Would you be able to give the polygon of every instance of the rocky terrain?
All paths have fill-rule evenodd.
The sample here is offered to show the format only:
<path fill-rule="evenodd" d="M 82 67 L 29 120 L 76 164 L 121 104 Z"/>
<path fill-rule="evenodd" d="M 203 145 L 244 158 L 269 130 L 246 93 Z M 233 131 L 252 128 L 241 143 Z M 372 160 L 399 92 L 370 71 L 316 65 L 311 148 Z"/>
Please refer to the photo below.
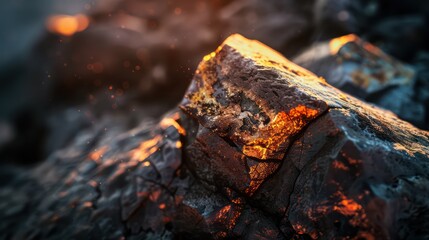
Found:
<path fill-rule="evenodd" d="M 0 239 L 374 239 L 428 239 L 428 168 L 429 89 L 429 5 L 425 0 L 265 0 L 80 0 L 13 0 L 0 4 L 0 188 Z"/>
<path fill-rule="evenodd" d="M 296 65 L 262 43 L 232 34 L 216 51 L 206 55 L 200 64 L 181 103 L 158 121 L 140 121 L 139 126 L 127 131 L 119 124 L 112 124 L 112 119 L 79 133 L 68 147 L 56 152 L 40 165 L 28 171 L 17 170 L 11 175 L 10 183 L 2 188 L 0 209 L 1 219 L 8 219 L 0 224 L 1 237 L 7 239 L 83 238 L 122 239 L 211 239 L 234 238 L 259 239 L 424 239 L 429 236 L 428 196 L 429 134 L 396 117 L 393 113 L 368 104 L 337 89 L 307 70 Z"/>

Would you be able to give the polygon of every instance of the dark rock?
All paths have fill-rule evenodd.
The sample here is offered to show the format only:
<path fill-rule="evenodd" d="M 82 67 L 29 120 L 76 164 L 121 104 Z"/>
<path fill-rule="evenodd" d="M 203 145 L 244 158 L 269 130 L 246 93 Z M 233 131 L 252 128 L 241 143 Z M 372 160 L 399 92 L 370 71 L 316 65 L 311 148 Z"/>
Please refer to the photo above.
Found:
<path fill-rule="evenodd" d="M 277 53 L 255 41 L 250 41 L 236 35 L 231 37 L 214 53 L 208 55 L 200 65 L 193 82 L 182 104 L 182 109 L 200 124 L 200 130 L 187 150 L 189 159 L 185 159 L 194 175 L 218 189 L 225 188 L 226 195 L 233 204 L 221 209 L 219 219 L 225 223 L 221 237 L 245 236 L 251 238 L 257 235 L 248 236 L 246 231 L 240 232 L 245 224 L 240 216 L 244 215 L 247 207 L 259 209 L 245 219 L 250 222 L 260 209 L 269 217 L 265 221 L 274 221 L 277 227 L 270 238 L 276 238 L 275 232 L 280 230 L 283 238 L 290 239 L 297 236 L 326 239 L 360 237 L 370 239 L 404 238 L 410 235 L 421 238 L 429 234 L 411 222 L 418 221 L 425 225 L 429 216 L 423 214 L 429 204 L 412 196 L 411 192 L 420 192 L 427 180 L 428 134 L 398 119 L 392 114 L 357 100 L 337 90 L 307 71 L 284 59 Z M 267 127 L 274 123 L 281 113 L 286 113 L 288 121 L 280 129 L 268 128 L 268 136 L 264 135 Z M 263 180 L 249 192 L 253 170 L 255 165 Z M 255 163 L 247 167 L 247 179 L 242 166 L 250 157 Z M 418 216 L 410 213 L 412 208 L 422 213 Z M 280 145 L 275 144 L 278 136 L 283 137 Z M 290 114 L 298 107 L 306 110 Z M 297 131 L 281 132 L 289 127 Z M 265 167 L 267 163 L 273 163 L 272 167 Z M 405 224 L 402 232 L 398 226 Z M 225 169 L 226 157 L 229 169 Z M 264 122 L 262 115 L 270 120 Z M 242 127 L 253 123 L 253 127 Z"/>
<path fill-rule="evenodd" d="M 388 53 L 398 59 L 409 62 L 420 53 L 421 49 L 427 49 L 427 42 L 429 38 L 429 30 L 425 27 L 429 20 L 429 8 L 426 2 L 419 0 L 414 0 L 405 2 L 397 0 L 390 1 L 380 0 L 317 0 L 314 5 L 314 18 L 315 32 L 314 36 L 318 41 L 325 40 L 351 33 L 356 34 L 375 44 Z"/>
<path fill-rule="evenodd" d="M 218 45 L 224 37 L 236 32 L 261 40 L 290 58 L 315 42 L 350 33 L 356 33 L 375 44 L 396 58 L 409 62 L 428 50 L 429 29 L 428 6 L 424 0 L 399 1 L 373 0 L 291 0 L 275 1 L 240 0 L 228 1 L 224 0 L 194 1 L 183 0 L 167 1 L 163 0 L 63 1 L 59 4 L 53 0 L 40 0 L 36 3 L 23 4 L 22 1 L 4 4 L 1 9 L 1 32 L 5 43 L 0 46 L 0 86 L 0 121 L 9 124 L 17 135 L 0 153 L 0 163 L 13 163 L 32 164 L 47 158 L 46 149 L 64 147 L 71 136 L 61 136 L 62 132 L 52 125 L 52 119 L 62 120 L 65 109 L 89 104 L 92 111 L 110 113 L 118 110 L 131 112 L 142 104 L 161 102 L 167 107 L 172 107 L 180 100 L 199 61 L 204 54 Z M 59 35 L 47 30 L 46 20 L 57 14 L 81 14 L 87 17 L 89 24 L 86 29 L 71 35 Z M 26 152 L 17 154 L 17 150 L 26 147 Z M 79 126 L 87 126 L 85 120 Z"/>
<path fill-rule="evenodd" d="M 416 87 L 417 79 L 416 70 L 412 67 L 397 60 L 386 54 L 378 48 L 354 35 L 346 35 L 329 41 L 320 43 L 310 48 L 294 59 L 295 62 L 321 76 L 325 78 L 327 82 L 340 89 L 354 96 L 391 111 L 398 115 L 401 118 L 423 128 L 429 128 L 426 123 L 425 100 L 420 100 L 420 90 Z"/>
<path fill-rule="evenodd" d="M 178 114 L 166 118 L 157 125 L 146 123 L 128 133 L 119 128 L 106 130 L 102 125 L 88 132 L 80 132 L 70 147 L 54 154 L 41 165 L 1 189 L 2 203 L 2 219 L 9 219 L 1 224 L 1 238 L 25 239 L 70 237 L 97 238 L 103 237 L 112 238 L 139 235 L 148 238 L 152 231 L 153 237 L 169 236 L 167 232 L 171 231 L 172 211 L 179 202 L 188 178 L 175 176 L 181 162 L 181 145 L 180 134 L 184 133 L 176 122 Z M 14 195 L 9 191 L 18 191 Z M 24 220 L 18 216 L 26 216 Z M 19 189 L 12 188 L 19 185 Z"/>
<path fill-rule="evenodd" d="M 424 238 L 428 236 L 428 174 L 429 134 L 397 118 L 392 114 L 362 102 L 334 88 L 310 72 L 294 64 L 261 43 L 233 34 L 215 52 L 206 56 L 200 65 L 180 108 L 164 116 L 158 124 L 143 121 L 139 127 L 127 132 L 121 126 L 108 131 L 102 126 L 95 126 L 78 134 L 70 146 L 54 154 L 38 167 L 22 173 L 1 189 L 0 218 L 8 220 L 0 223 L 0 238 L 23 239 L 57 238 L 204 239 L 239 238 L 254 239 L 349 239 L 353 238 L 382 239 Z"/>

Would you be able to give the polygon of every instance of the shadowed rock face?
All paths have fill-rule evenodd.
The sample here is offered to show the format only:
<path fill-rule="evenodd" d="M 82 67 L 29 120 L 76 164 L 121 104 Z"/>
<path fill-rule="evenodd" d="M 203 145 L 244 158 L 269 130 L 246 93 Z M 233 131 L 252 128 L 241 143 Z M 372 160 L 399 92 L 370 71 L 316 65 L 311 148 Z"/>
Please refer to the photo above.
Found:
<path fill-rule="evenodd" d="M 191 85 L 178 110 L 169 113 L 158 123 L 144 123 L 138 128 L 122 134 L 120 130 L 106 134 L 102 127 L 78 135 L 73 145 L 55 154 L 40 166 L 17 177 L 11 185 L 1 191 L 1 195 L 6 196 L 12 192 L 14 197 L 2 200 L 0 205 L 1 215 L 0 231 L 3 238 L 26 239 L 71 237 L 120 239 L 179 238 L 209 239 L 232 238 L 261 239 L 385 239 L 424 238 L 429 236 L 428 194 L 429 150 L 428 134 L 397 118 L 391 113 L 366 104 L 338 90 L 308 71 L 290 62 L 273 50 L 258 42 L 233 34 L 215 52 L 206 56 L 199 66 Z"/>

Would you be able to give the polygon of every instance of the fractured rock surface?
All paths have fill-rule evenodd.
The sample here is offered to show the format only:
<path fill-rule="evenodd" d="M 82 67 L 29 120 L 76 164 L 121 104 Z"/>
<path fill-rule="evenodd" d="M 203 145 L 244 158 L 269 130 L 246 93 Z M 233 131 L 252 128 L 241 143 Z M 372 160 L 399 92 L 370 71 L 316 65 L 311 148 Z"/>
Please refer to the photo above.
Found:
<path fill-rule="evenodd" d="M 16 177 L 10 185 L 1 190 L 2 198 L 13 192 L 13 198 L 2 200 L 0 207 L 2 219 L 9 219 L 0 223 L 1 238 L 27 239 L 71 237 L 119 239 L 181 238 L 198 239 L 244 238 L 249 239 L 423 239 L 429 236 L 429 183 L 429 134 L 414 127 L 388 112 L 362 102 L 338 90 L 308 71 L 296 65 L 260 42 L 249 40 L 239 35 L 232 35 L 214 52 L 204 57 L 178 110 L 169 113 L 158 123 L 145 123 L 130 132 L 103 135 L 102 130 L 81 134 L 71 146 L 53 155 L 41 165 Z M 98 136 L 89 142 L 89 136 Z"/>
<path fill-rule="evenodd" d="M 200 128 L 195 141 L 187 150 L 191 152 L 189 161 L 195 165 L 197 175 L 206 181 L 229 187 L 245 195 L 249 203 L 258 206 L 281 220 L 280 228 L 289 223 L 295 232 L 316 238 L 351 237 L 382 238 L 405 237 L 409 234 L 422 234 L 409 223 L 416 221 L 427 222 L 427 216 L 422 215 L 427 205 L 409 194 L 425 186 L 427 173 L 428 135 L 389 113 L 366 104 L 337 90 L 307 71 L 286 60 L 273 51 L 255 41 L 249 41 L 239 36 L 232 36 L 216 52 L 209 55 L 201 64 L 182 106 L 184 110 L 199 122 Z M 217 178 L 200 170 L 207 166 L 225 165 L 224 155 L 228 160 L 228 169 L 239 172 L 223 176 L 224 169 L 217 167 L 212 173 L 218 171 Z M 258 176 L 267 176 L 259 184 L 252 183 L 253 170 L 258 168 Z M 233 151 L 234 155 L 219 154 L 218 142 L 224 142 L 223 153 Z M 218 135 L 218 140 L 206 136 L 208 130 Z M 410 214 L 411 208 L 419 208 L 420 215 Z M 247 175 L 248 188 L 240 186 Z M 398 225 L 402 225 L 406 232 L 398 232 Z M 227 144 L 231 145 L 231 151 L 225 151 Z M 284 122 L 277 120 L 282 116 L 286 118 Z M 238 174 L 246 168 L 248 173 Z M 280 131 L 275 128 L 283 124 Z"/>

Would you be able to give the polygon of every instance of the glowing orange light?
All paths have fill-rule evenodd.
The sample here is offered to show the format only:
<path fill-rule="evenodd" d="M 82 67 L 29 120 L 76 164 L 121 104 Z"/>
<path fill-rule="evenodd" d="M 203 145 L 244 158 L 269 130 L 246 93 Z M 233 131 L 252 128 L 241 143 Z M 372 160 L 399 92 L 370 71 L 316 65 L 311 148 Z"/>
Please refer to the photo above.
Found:
<path fill-rule="evenodd" d="M 166 117 L 161 120 L 160 125 L 164 130 L 170 126 L 172 126 L 176 128 L 178 132 L 182 135 L 186 135 L 186 130 L 181 126 L 179 124 L 176 120 L 180 118 L 179 117 L 177 113 L 170 117 Z"/>
<path fill-rule="evenodd" d="M 344 171 L 348 171 L 349 169 L 345 164 L 337 160 L 335 161 L 333 161 L 333 167 L 337 169 L 343 170 Z"/>
<path fill-rule="evenodd" d="M 358 38 L 357 36 L 353 34 L 348 34 L 350 35 L 347 35 L 333 39 L 329 42 L 330 53 L 333 55 L 337 53 L 343 45 L 344 46 L 346 43 L 351 42 L 357 40 Z"/>
<path fill-rule="evenodd" d="M 107 146 L 103 146 L 105 147 L 102 147 L 97 150 L 96 150 L 89 154 L 89 158 L 94 161 L 97 162 L 103 157 L 103 155 L 107 150 L 108 149 Z"/>
<path fill-rule="evenodd" d="M 225 228 L 232 229 L 233 229 L 236 223 L 237 223 L 237 219 L 240 217 L 241 213 L 240 206 L 239 208 L 236 204 L 234 208 L 233 205 L 230 204 L 225 206 L 217 212 L 215 217 L 215 221 L 221 223 L 227 227 Z"/>
<path fill-rule="evenodd" d="M 225 219 L 227 218 L 227 214 L 229 213 L 231 209 L 231 205 L 227 205 L 221 209 L 217 214 L 216 218 L 219 219 Z"/>
<path fill-rule="evenodd" d="M 344 196 L 343 195 L 343 200 L 342 200 L 336 205 L 332 208 L 336 211 L 339 212 L 344 215 L 351 216 L 358 214 L 357 212 L 361 210 L 362 208 L 362 206 L 352 199 L 349 199 Z"/>
<path fill-rule="evenodd" d="M 341 201 L 341 204 L 347 208 L 348 210 L 353 211 L 353 212 L 358 210 L 361 209 L 361 206 L 357 203 L 355 201 L 348 199 L 346 199 Z"/>
<path fill-rule="evenodd" d="M 79 14 L 74 16 L 68 15 L 53 15 L 48 18 L 46 22 L 47 29 L 52 32 L 58 34 L 65 36 L 70 36 L 76 33 L 76 32 L 80 32 L 86 29 L 89 25 L 89 19 L 86 15 Z"/>
<path fill-rule="evenodd" d="M 250 143 L 243 147 L 243 153 L 248 156 L 255 157 L 261 159 L 266 159 L 270 158 L 273 152 L 278 149 L 283 142 L 289 137 L 299 132 L 309 119 L 312 119 L 318 115 L 318 111 L 313 109 L 308 108 L 302 105 L 300 105 L 292 109 L 291 109 L 289 113 L 279 112 L 271 123 L 265 127 L 260 129 L 260 137 L 250 142 Z M 274 135 L 271 133 L 276 133 Z"/>
<path fill-rule="evenodd" d="M 210 59 L 215 57 L 216 56 L 216 52 L 211 52 L 213 53 L 208 54 L 203 57 L 203 60 L 206 61 L 210 60 Z"/>
<path fill-rule="evenodd" d="M 152 139 L 142 142 L 139 147 L 131 152 L 131 154 L 132 160 L 143 161 L 148 157 L 158 150 L 158 146 L 157 145 L 162 139 L 162 138 L 159 134 Z M 146 165 L 147 163 L 151 164 L 148 162 L 143 164 Z"/>

